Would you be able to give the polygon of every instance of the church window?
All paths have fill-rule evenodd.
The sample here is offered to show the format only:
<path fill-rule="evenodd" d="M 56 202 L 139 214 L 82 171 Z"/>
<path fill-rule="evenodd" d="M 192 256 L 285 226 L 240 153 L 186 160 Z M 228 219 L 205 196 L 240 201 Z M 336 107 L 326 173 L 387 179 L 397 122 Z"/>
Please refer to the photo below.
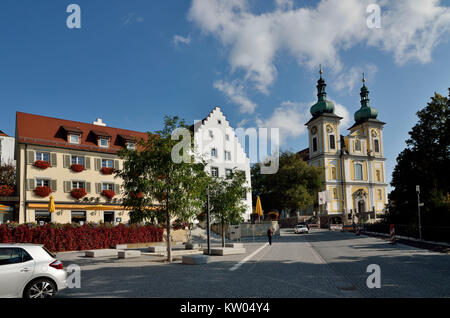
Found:
<path fill-rule="evenodd" d="M 315 136 L 313 139 L 313 152 L 316 152 L 317 150 L 317 139 Z"/>
<path fill-rule="evenodd" d="M 334 150 L 335 148 L 336 150 L 335 140 L 335 136 L 333 135 L 331 135 L 329 136 L 330 140 L 330 149 Z"/>
<path fill-rule="evenodd" d="M 331 167 L 331 178 L 332 180 L 336 180 L 336 167 Z"/>
<path fill-rule="evenodd" d="M 333 199 L 337 200 L 338 198 L 338 193 L 337 188 L 333 188 Z"/>
<path fill-rule="evenodd" d="M 360 140 L 356 140 L 355 143 L 355 151 L 361 151 L 361 142 Z"/>
<path fill-rule="evenodd" d="M 379 153 L 380 152 L 379 141 L 380 140 L 376 139 L 374 141 L 374 149 L 375 153 Z"/>
<path fill-rule="evenodd" d="M 378 198 L 379 201 L 382 201 L 382 190 L 378 189 L 380 190 L 377 190 Z"/>
<path fill-rule="evenodd" d="M 376 170 L 376 180 L 377 182 L 381 182 L 381 171 L 380 170 Z"/>
<path fill-rule="evenodd" d="M 357 162 L 354 166 L 355 170 L 355 180 L 363 180 L 363 168 L 362 164 L 358 163 Z"/>

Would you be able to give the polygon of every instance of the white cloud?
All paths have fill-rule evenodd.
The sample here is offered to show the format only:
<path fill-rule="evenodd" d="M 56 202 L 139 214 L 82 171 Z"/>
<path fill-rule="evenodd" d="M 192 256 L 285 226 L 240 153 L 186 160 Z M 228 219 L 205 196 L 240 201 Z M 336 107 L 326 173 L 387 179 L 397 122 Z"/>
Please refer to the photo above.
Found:
<path fill-rule="evenodd" d="M 252 114 L 256 108 L 258 106 L 250 100 L 246 95 L 244 91 L 244 86 L 239 80 L 235 80 L 231 83 L 220 80 L 215 82 L 214 83 L 214 87 L 217 89 L 230 99 L 231 101 L 240 106 L 241 113 L 247 113 Z"/>
<path fill-rule="evenodd" d="M 257 126 L 263 128 L 279 128 L 280 134 L 280 143 L 281 145 L 286 143 L 289 138 L 297 138 L 307 133 L 307 127 L 304 125 L 311 119 L 310 108 L 316 102 L 300 103 L 288 101 L 284 101 L 279 107 L 277 107 L 269 117 L 265 119 L 258 118 L 256 121 Z M 341 131 L 341 135 L 347 127 L 348 129 L 352 119 L 350 113 L 346 107 L 333 101 L 335 105 L 335 114 L 343 118 L 340 123 Z"/>
<path fill-rule="evenodd" d="M 342 91 L 355 92 L 357 85 L 362 86 L 362 73 L 364 73 L 367 81 L 372 82 L 375 76 L 378 71 L 377 65 L 370 63 L 372 64 L 367 64 L 362 67 L 353 67 L 340 73 L 337 77 L 333 82 L 333 87 L 337 90 Z"/>
<path fill-rule="evenodd" d="M 136 13 L 130 12 L 132 13 L 128 13 L 123 19 L 123 25 L 126 25 L 134 23 L 140 23 L 144 22 L 144 18 L 140 16 L 139 17 Z"/>
<path fill-rule="evenodd" d="M 205 34 L 210 34 L 217 38 L 227 50 L 232 73 L 238 69 L 244 72 L 244 79 L 252 84 L 261 92 L 267 94 L 270 86 L 276 79 L 277 69 L 275 65 L 277 53 L 283 51 L 295 58 L 300 65 L 311 69 L 323 64 L 335 74 L 345 70 L 340 58 L 340 52 L 358 45 L 368 45 L 393 54 L 396 63 L 401 64 L 411 61 L 418 61 L 424 63 L 430 62 L 433 50 L 440 42 L 448 39 L 450 34 L 450 7 L 441 6 L 441 0 L 398 0 L 394 1 L 380 0 L 321 0 L 316 7 L 295 8 L 292 0 L 274 0 L 275 6 L 274 11 L 257 14 L 252 12 L 246 0 L 193 0 L 188 16 L 201 30 Z M 382 29 L 369 29 L 366 22 L 369 15 L 366 11 L 367 5 L 377 2 L 382 7 L 381 16 Z M 350 70 L 352 76 L 359 70 L 355 68 Z M 343 89 L 349 88 L 353 85 L 343 85 Z"/>
<path fill-rule="evenodd" d="M 191 36 L 185 37 L 178 35 L 174 35 L 173 39 L 173 43 L 177 46 L 181 43 L 187 45 L 191 43 Z"/>

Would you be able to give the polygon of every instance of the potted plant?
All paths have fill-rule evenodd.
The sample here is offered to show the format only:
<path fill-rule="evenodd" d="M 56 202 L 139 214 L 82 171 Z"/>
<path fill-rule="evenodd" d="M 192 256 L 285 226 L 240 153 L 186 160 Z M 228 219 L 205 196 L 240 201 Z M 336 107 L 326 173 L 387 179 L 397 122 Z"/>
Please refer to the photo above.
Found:
<path fill-rule="evenodd" d="M 0 197 L 6 197 L 11 196 L 13 195 L 15 191 L 14 191 L 13 187 L 12 187 L 8 185 L 0 185 Z"/>
<path fill-rule="evenodd" d="M 76 188 L 78 189 L 73 189 L 71 192 L 71 196 L 76 199 L 80 199 L 86 196 L 87 194 L 86 190 L 83 188 Z"/>
<path fill-rule="evenodd" d="M 110 175 L 114 173 L 115 169 L 114 168 L 105 167 L 101 168 L 101 170 L 102 174 L 106 175 Z"/>
<path fill-rule="evenodd" d="M 78 173 L 84 171 L 85 168 L 84 165 L 76 164 L 72 164 L 70 168 L 71 168 L 71 170 Z"/>
<path fill-rule="evenodd" d="M 50 195 L 52 192 L 51 188 L 47 186 L 43 186 L 41 187 L 36 187 L 34 191 L 34 192 L 36 195 L 41 197 L 44 198 Z"/>
<path fill-rule="evenodd" d="M 50 165 L 50 163 L 48 161 L 38 160 L 36 162 L 35 160 L 34 166 L 38 168 L 43 170 L 47 169 Z"/>
<path fill-rule="evenodd" d="M 109 199 L 111 199 L 115 196 L 115 192 L 112 190 L 103 190 L 101 194 L 103 196 Z"/>

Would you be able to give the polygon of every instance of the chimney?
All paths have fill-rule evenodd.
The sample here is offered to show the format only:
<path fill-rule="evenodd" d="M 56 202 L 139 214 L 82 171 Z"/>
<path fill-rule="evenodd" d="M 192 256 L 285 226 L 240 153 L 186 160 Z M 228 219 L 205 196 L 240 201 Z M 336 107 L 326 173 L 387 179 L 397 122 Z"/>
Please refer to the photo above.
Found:
<path fill-rule="evenodd" d="M 101 126 L 105 127 L 106 125 L 102 120 L 101 118 L 97 118 L 97 120 L 93 122 L 94 125 Z"/>

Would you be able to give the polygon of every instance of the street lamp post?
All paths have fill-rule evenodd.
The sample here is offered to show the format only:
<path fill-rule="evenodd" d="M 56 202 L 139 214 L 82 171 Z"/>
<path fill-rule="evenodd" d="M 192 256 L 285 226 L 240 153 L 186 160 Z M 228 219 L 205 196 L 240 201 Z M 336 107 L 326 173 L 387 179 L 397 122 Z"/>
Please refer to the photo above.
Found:
<path fill-rule="evenodd" d="M 209 188 L 209 184 L 207 187 L 207 209 L 206 213 L 207 221 L 207 255 L 211 255 L 210 236 L 210 203 Z"/>
<path fill-rule="evenodd" d="M 420 206 L 421 208 L 420 197 L 420 186 L 418 185 L 417 184 L 416 188 L 418 204 L 418 213 L 419 231 L 419 239 L 422 240 L 422 232 L 421 219 Z"/>

